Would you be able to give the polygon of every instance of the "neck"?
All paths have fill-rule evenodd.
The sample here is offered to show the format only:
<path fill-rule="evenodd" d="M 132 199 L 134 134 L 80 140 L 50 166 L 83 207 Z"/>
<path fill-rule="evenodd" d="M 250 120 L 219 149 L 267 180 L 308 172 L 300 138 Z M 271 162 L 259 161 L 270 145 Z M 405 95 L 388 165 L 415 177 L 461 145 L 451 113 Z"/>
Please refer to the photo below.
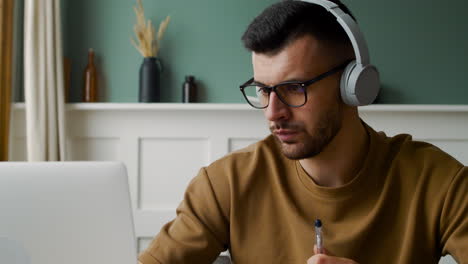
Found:
<path fill-rule="evenodd" d="M 340 187 L 351 181 L 357 175 L 361 168 L 367 155 L 369 142 L 368 136 L 365 128 L 358 116 L 357 109 L 353 109 L 354 113 L 343 119 L 342 127 L 338 133 L 326 148 L 319 154 L 313 157 L 305 159 L 299 161 L 301 165 L 307 173 L 318 185 L 326 187 Z"/>

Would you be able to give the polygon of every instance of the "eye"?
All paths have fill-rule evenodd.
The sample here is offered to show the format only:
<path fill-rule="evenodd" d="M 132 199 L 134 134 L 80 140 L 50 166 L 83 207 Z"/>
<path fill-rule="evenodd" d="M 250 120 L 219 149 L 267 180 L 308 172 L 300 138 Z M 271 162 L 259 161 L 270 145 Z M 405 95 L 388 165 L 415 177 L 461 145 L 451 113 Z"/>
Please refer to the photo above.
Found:
<path fill-rule="evenodd" d="M 269 93 L 269 89 L 265 87 L 257 86 L 256 87 L 256 91 L 258 95 L 268 95 Z"/>
<path fill-rule="evenodd" d="M 290 94 L 299 93 L 301 94 L 304 93 L 304 87 L 299 84 L 285 84 L 281 86 L 281 89 L 285 92 Z"/>

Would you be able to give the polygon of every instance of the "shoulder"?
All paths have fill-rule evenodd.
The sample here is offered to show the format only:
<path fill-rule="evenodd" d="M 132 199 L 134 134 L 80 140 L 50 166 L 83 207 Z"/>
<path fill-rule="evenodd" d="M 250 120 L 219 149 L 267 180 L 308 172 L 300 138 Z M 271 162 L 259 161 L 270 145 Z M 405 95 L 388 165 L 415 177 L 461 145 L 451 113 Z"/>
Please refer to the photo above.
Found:
<path fill-rule="evenodd" d="M 215 161 L 205 168 L 209 174 L 218 172 L 229 173 L 236 171 L 245 172 L 262 166 L 263 164 L 272 162 L 274 160 L 282 159 L 277 145 L 274 138 L 271 135 L 259 141 L 244 148 L 234 151 Z"/>
<path fill-rule="evenodd" d="M 414 183 L 415 185 L 424 183 L 436 189 L 447 188 L 452 180 L 460 171 L 465 166 L 452 156 L 433 144 L 413 139 L 411 135 L 405 134 L 400 134 L 392 137 L 388 137 L 384 134 L 380 133 L 381 140 L 388 146 L 390 166 L 390 171 L 396 173 L 408 184 Z"/>
<path fill-rule="evenodd" d="M 408 162 L 420 169 L 430 169 L 434 171 L 441 170 L 446 172 L 453 170 L 458 172 L 463 166 L 463 164 L 449 154 L 438 147 L 430 143 L 413 139 L 410 135 L 398 135 L 388 139 L 390 144 L 398 146 L 398 152 L 396 158 L 399 160 Z"/>

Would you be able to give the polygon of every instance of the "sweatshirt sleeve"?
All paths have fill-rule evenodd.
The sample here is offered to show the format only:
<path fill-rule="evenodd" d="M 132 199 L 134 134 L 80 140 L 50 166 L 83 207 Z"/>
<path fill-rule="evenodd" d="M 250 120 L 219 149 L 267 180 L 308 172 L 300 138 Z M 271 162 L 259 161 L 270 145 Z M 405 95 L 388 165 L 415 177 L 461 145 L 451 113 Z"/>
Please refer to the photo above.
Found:
<path fill-rule="evenodd" d="M 143 264 L 163 264 L 204 263 L 209 264 L 213 263 L 219 254 L 228 248 L 229 235 L 228 200 L 229 195 L 228 190 L 222 190 L 226 185 L 220 183 L 218 177 L 215 181 L 217 186 L 213 186 L 212 182 L 208 176 L 206 169 L 202 168 L 199 173 L 190 183 L 184 195 L 184 199 L 176 210 L 177 215 L 175 219 L 163 226 L 160 232 L 155 238 L 150 245 L 139 257 L 139 261 Z"/>
<path fill-rule="evenodd" d="M 456 259 L 459 264 L 468 264 L 468 167 L 463 167 L 457 174 L 452 181 L 448 190 L 442 211 L 441 222 L 441 231 L 442 255 L 450 254 Z"/>

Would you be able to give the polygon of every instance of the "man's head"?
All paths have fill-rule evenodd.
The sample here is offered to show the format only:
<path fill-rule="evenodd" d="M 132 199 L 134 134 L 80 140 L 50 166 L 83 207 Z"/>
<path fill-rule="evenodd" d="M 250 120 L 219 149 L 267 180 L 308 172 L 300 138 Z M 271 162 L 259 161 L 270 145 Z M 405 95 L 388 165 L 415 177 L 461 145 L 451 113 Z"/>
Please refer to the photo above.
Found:
<path fill-rule="evenodd" d="M 254 71 L 254 82 L 264 85 L 271 86 L 288 81 L 304 82 L 330 70 L 346 61 L 354 58 L 354 52 L 348 37 L 343 29 L 337 22 L 335 17 L 320 6 L 298 1 L 283 1 L 269 7 L 250 24 L 242 39 L 246 48 L 252 52 L 252 60 Z M 265 111 L 265 115 L 269 121 L 270 129 L 282 147 L 284 155 L 292 159 L 301 159 L 313 157 L 321 152 L 334 138 L 342 127 L 344 118 L 357 115 L 356 109 L 345 105 L 341 100 L 339 84 L 342 70 L 311 85 L 306 88 L 307 100 L 306 104 L 297 108 L 288 106 L 278 99 L 277 93 L 271 92 L 268 100 L 269 104 Z M 339 1 L 332 1 L 338 4 L 344 12 L 350 12 Z"/>
<path fill-rule="evenodd" d="M 339 52 L 347 51 L 353 53 L 352 46 L 346 33 L 333 15 L 328 12 L 321 6 L 300 1 L 286 0 L 270 6 L 254 19 L 247 29 L 242 37 L 243 44 L 248 50 L 253 52 L 273 55 L 278 52 L 291 42 L 305 35 L 312 35 L 318 40 L 333 48 L 337 48 Z M 338 0 L 330 0 L 339 6 L 341 10 L 348 14 L 355 20 L 349 9 Z"/>

